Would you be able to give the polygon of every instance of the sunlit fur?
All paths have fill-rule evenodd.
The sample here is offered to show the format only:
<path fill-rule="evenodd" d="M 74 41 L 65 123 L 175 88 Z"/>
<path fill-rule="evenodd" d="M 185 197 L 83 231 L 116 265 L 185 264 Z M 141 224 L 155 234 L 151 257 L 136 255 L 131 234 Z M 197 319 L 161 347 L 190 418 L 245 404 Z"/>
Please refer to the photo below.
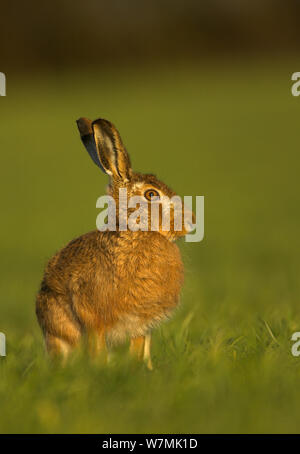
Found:
<path fill-rule="evenodd" d="M 176 238 L 185 234 L 185 230 L 174 232 L 171 228 L 169 232 L 153 232 L 131 231 L 101 232 L 97 230 L 87 233 L 72 241 L 62 249 L 48 262 L 37 298 L 36 313 L 45 338 L 48 353 L 68 354 L 80 341 L 83 335 L 95 339 L 96 351 L 103 351 L 108 343 L 122 342 L 128 338 L 131 339 L 131 351 L 138 352 L 138 356 L 142 356 L 145 336 L 147 336 L 146 353 L 149 368 L 151 364 L 149 335 L 154 327 L 171 316 L 179 301 L 180 292 L 183 281 L 183 267 L 178 246 L 173 242 Z M 127 187 L 128 196 L 141 195 L 149 188 L 153 187 L 163 194 L 171 197 L 176 194 L 153 175 L 146 175 L 132 172 L 128 155 L 126 155 L 126 178 L 116 177 L 112 169 L 108 191 L 118 203 L 118 189 Z M 107 162 L 111 160 L 106 156 L 105 165 L 113 169 L 113 163 Z M 97 148 L 100 158 L 104 160 L 101 149 Z M 114 127 L 109 123 L 114 133 Z M 122 153 L 128 153 L 123 148 Z"/>

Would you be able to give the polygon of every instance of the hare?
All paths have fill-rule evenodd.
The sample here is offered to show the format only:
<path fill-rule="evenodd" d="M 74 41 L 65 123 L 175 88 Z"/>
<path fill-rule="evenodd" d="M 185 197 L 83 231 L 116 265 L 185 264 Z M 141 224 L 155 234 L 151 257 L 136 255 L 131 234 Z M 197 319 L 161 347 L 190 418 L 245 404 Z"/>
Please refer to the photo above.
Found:
<path fill-rule="evenodd" d="M 170 211 L 170 229 L 166 231 L 161 228 L 161 209 L 159 227 L 156 231 L 129 230 L 121 231 L 120 226 L 122 212 L 117 210 L 116 231 L 101 231 L 97 230 L 87 233 L 72 241 L 52 257 L 46 267 L 36 303 L 36 314 L 45 339 L 46 348 L 50 355 L 66 355 L 79 344 L 82 336 L 86 336 L 94 353 L 106 353 L 108 345 L 130 339 L 130 352 L 135 356 L 144 360 L 151 370 L 150 346 L 152 329 L 171 316 L 178 303 L 183 280 L 183 266 L 179 250 L 174 241 L 192 230 L 183 226 L 179 229 L 174 229 L 175 210 Z M 171 198 L 176 194 L 153 175 L 137 173 L 132 170 L 129 156 L 115 127 L 109 121 L 102 119 L 92 121 L 81 117 L 77 122 L 82 141 L 95 164 L 109 176 L 108 194 L 118 203 L 119 199 L 119 189 L 126 188 L 128 199 L 133 196 L 141 196 L 151 210 L 151 204 L 158 203 L 163 196 Z M 181 210 L 184 215 L 185 206 Z"/>

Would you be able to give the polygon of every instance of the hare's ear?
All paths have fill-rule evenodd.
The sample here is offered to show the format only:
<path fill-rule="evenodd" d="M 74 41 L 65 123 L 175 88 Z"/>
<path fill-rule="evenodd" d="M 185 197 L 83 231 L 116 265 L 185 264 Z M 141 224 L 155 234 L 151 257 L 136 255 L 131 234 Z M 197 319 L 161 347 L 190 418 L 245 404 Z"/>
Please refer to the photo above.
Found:
<path fill-rule="evenodd" d="M 130 179 L 131 169 L 130 158 L 123 144 L 120 136 L 113 124 L 106 120 L 102 119 L 97 119 L 92 124 L 93 133 L 98 157 L 105 172 L 115 180 L 127 181 Z"/>
<path fill-rule="evenodd" d="M 98 155 L 92 126 L 92 121 L 86 118 L 79 118 L 81 119 L 77 120 L 77 125 L 80 133 L 81 139 L 84 145 L 92 159 L 95 164 L 104 172 L 105 172 L 104 168 L 102 167 L 101 162 Z"/>

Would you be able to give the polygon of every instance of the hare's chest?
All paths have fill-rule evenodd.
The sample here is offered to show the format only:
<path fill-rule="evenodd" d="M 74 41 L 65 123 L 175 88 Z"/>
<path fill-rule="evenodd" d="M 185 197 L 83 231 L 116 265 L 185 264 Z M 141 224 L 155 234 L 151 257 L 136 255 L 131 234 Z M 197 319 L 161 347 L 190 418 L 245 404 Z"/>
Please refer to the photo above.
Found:
<path fill-rule="evenodd" d="M 169 318 L 179 302 L 180 292 L 183 281 L 183 267 L 178 250 L 174 248 L 174 253 L 152 255 L 150 260 L 148 254 L 141 254 L 141 256 L 131 256 L 131 261 L 119 276 L 119 280 L 117 288 L 118 298 L 113 300 L 118 308 L 117 314 L 118 314 L 108 335 L 112 341 L 121 341 L 127 337 L 136 337 L 145 335 L 155 327 L 165 320 Z"/>
<path fill-rule="evenodd" d="M 127 337 L 136 337 L 145 335 L 153 328 L 170 317 L 179 302 L 180 293 L 183 282 L 183 266 L 179 250 L 175 244 L 168 241 L 157 232 L 127 232 L 118 239 L 118 249 L 120 253 L 116 254 L 111 271 L 111 277 L 105 291 L 103 285 L 96 285 L 99 292 L 101 304 L 106 308 L 107 316 L 111 321 L 107 334 L 109 339 L 115 342 L 121 341 Z"/>
<path fill-rule="evenodd" d="M 124 303 L 136 308 L 140 308 L 140 312 L 147 314 L 159 307 L 163 309 L 169 305 L 173 306 L 177 300 L 183 283 L 183 266 L 177 246 L 171 243 L 167 248 L 153 248 L 145 246 L 143 250 L 136 251 L 131 254 L 119 269 L 118 273 L 118 290 L 123 297 Z"/>

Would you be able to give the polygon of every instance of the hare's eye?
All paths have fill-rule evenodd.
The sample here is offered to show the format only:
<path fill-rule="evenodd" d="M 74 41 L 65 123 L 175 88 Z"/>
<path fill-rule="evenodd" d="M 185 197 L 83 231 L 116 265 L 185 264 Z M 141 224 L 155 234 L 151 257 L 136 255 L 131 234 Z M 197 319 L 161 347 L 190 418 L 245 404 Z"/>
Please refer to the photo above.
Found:
<path fill-rule="evenodd" d="M 154 189 L 147 189 L 149 190 L 145 191 L 144 196 L 147 200 L 151 201 L 152 200 L 157 200 L 159 199 L 159 195 L 158 191 L 157 191 Z"/>

